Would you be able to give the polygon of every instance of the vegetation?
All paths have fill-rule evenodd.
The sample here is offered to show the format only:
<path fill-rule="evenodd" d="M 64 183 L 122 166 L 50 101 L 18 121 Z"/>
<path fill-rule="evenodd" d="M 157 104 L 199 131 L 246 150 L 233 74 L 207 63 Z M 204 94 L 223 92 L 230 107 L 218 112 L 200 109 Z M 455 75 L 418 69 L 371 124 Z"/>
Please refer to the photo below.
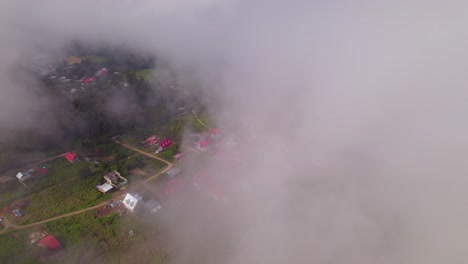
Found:
<path fill-rule="evenodd" d="M 152 69 L 142 69 L 144 70 L 139 70 L 135 72 L 136 75 L 138 79 L 144 79 L 146 81 L 150 81 L 152 77 Z"/>
<path fill-rule="evenodd" d="M 161 158 L 168 160 L 172 162 L 175 159 L 172 157 L 178 153 L 179 146 L 178 145 L 174 145 L 172 146 L 166 150 L 158 154 Z"/>
<path fill-rule="evenodd" d="M 106 58 L 102 56 L 90 55 L 84 55 L 86 56 L 82 56 L 81 59 L 94 63 L 102 63 L 106 61 Z"/>
<path fill-rule="evenodd" d="M 40 166 L 44 166 L 48 169 L 48 173 L 44 175 L 40 175 L 36 174 L 33 178 L 28 179 L 25 183 L 27 187 L 18 182 L 14 174 L 10 175 L 14 180 L 0 185 L 0 206 L 5 206 L 15 199 L 23 198 L 33 193 L 41 191 L 64 181 L 77 174 L 80 169 L 89 165 L 88 163 L 82 162 L 71 164 L 63 158 L 60 158 L 43 164 Z"/>
<path fill-rule="evenodd" d="M 168 263 L 167 255 L 162 248 L 156 247 L 150 242 L 155 240 L 161 232 L 158 227 L 156 218 L 149 223 L 142 222 L 132 215 L 125 215 L 121 217 L 115 214 L 97 218 L 92 210 L 69 218 L 64 218 L 44 224 L 43 228 L 58 239 L 64 249 L 59 249 L 55 251 L 65 250 L 65 254 L 59 254 L 55 257 L 49 259 L 48 263 L 120 263 L 124 262 L 145 263 Z M 36 227 L 12 233 L 0 235 L 0 263 L 36 263 L 39 256 L 46 256 L 50 253 L 45 250 L 29 243 L 28 235 L 39 230 Z"/>
<path fill-rule="evenodd" d="M 30 205 L 24 209 L 25 216 L 21 219 L 26 219 L 25 224 L 32 223 L 52 217 L 79 210 L 99 203 L 110 198 L 109 194 L 105 195 L 97 191 L 94 187 L 96 184 L 96 180 L 92 178 L 89 178 L 85 180 L 75 177 L 75 178 L 52 187 L 44 191 L 35 193 L 25 198 L 30 202 Z"/>
<path fill-rule="evenodd" d="M 42 252 L 40 249 L 30 248 L 27 242 L 27 237 L 28 231 L 23 230 L 8 234 L 0 235 L 0 263 L 36 263 L 36 256 Z"/>

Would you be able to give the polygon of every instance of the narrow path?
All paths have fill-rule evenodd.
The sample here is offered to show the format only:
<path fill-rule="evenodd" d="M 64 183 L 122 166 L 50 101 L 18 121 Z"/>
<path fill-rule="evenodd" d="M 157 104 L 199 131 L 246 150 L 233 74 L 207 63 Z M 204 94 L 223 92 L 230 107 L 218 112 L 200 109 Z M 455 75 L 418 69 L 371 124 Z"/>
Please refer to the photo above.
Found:
<path fill-rule="evenodd" d="M 208 129 L 213 129 L 207 125 L 202 121 L 201 121 L 197 115 L 196 114 L 194 109 L 191 110 L 192 114 L 197 121 L 201 124 Z"/>
<path fill-rule="evenodd" d="M 123 146 L 127 148 L 142 154 L 149 157 L 160 161 L 165 163 L 167 165 L 165 169 L 148 178 L 143 181 L 145 183 L 168 171 L 169 170 L 174 166 L 174 164 L 164 159 L 157 156 L 143 151 L 139 149 L 126 144 L 116 140 L 114 142 Z"/>
<path fill-rule="evenodd" d="M 15 230 L 25 229 L 53 221 L 63 218 L 79 214 L 88 211 L 99 208 L 106 205 L 108 202 L 108 200 L 97 205 L 79 210 L 62 215 L 54 217 L 27 225 L 16 225 L 12 223 L 5 216 L 4 221 L 7 221 L 7 225 L 6 223 L 4 229 L 0 231 L 0 234 L 6 233 Z"/>

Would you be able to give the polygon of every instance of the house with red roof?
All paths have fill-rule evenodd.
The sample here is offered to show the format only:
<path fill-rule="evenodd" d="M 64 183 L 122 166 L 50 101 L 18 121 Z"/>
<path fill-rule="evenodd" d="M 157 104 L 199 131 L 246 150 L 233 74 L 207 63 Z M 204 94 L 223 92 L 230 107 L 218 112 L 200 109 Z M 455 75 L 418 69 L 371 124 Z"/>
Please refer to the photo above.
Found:
<path fill-rule="evenodd" d="M 149 137 L 144 141 L 145 144 L 149 146 L 157 144 L 160 140 L 160 138 L 159 138 L 155 135 L 153 135 Z"/>
<path fill-rule="evenodd" d="M 219 128 L 214 128 L 212 129 L 211 130 L 211 134 L 217 135 L 218 133 L 219 135 L 220 130 L 219 132 Z"/>
<path fill-rule="evenodd" d="M 206 138 L 202 139 L 195 145 L 195 147 L 196 149 L 200 151 L 206 151 L 210 144 L 210 140 Z"/>
<path fill-rule="evenodd" d="M 174 154 L 173 158 L 178 161 L 184 160 L 183 159 L 185 155 L 184 153 L 179 153 L 175 155 Z"/>
<path fill-rule="evenodd" d="M 46 167 L 40 167 L 36 169 L 36 171 L 42 174 L 46 174 L 48 171 Z"/>
<path fill-rule="evenodd" d="M 95 81 L 95 77 L 93 76 L 91 77 L 85 78 L 82 82 L 82 84 L 89 84 L 94 82 Z"/>
<path fill-rule="evenodd" d="M 52 251 L 61 246 L 60 242 L 53 236 L 51 235 L 47 235 L 39 241 L 39 243 L 40 245 L 45 247 L 48 248 L 49 251 Z"/>
<path fill-rule="evenodd" d="M 74 152 L 69 152 L 67 153 L 66 153 L 65 157 L 69 162 L 73 163 L 79 160 L 78 157 L 78 155 Z"/>
<path fill-rule="evenodd" d="M 99 69 L 96 73 L 95 76 L 103 77 L 107 76 L 108 72 L 109 71 L 105 68 L 103 68 Z"/>
<path fill-rule="evenodd" d="M 163 140 L 159 143 L 158 149 L 157 147 L 156 153 L 159 153 L 169 148 L 172 144 L 172 142 L 170 138 L 167 138 Z"/>

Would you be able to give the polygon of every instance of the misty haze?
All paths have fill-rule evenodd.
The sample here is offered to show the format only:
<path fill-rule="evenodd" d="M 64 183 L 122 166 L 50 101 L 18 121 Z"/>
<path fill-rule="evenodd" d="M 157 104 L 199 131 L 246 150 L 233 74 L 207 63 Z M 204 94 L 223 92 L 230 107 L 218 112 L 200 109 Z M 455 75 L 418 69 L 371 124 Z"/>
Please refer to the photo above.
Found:
<path fill-rule="evenodd" d="M 468 263 L 468 127 L 464 117 L 468 112 L 468 36 L 466 12 L 468 4 L 461 1 L 343 1 L 219 0 L 25 1 L 3 0 L 0 9 L 0 263 L 132 263 L 215 264 L 311 263 L 322 264 L 415 264 Z"/>

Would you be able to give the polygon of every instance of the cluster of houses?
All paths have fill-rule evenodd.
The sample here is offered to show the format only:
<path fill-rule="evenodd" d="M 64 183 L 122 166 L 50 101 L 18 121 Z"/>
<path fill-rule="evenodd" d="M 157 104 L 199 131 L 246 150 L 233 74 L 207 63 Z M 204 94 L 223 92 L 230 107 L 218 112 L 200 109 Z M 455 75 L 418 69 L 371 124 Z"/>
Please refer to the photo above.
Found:
<path fill-rule="evenodd" d="M 82 85 L 85 85 L 94 83 L 98 77 L 106 77 L 108 74 L 108 70 L 105 68 L 101 68 L 96 72 L 94 76 L 86 77 L 81 80 Z"/>
<path fill-rule="evenodd" d="M 44 175 L 48 173 L 48 170 L 46 166 L 38 166 L 40 167 L 33 168 L 26 171 L 21 171 L 16 174 L 16 178 L 22 183 L 24 184 L 25 181 L 33 177 L 34 176 L 39 176 Z M 71 163 L 75 163 L 75 162 L 79 161 L 78 155 L 74 152 L 69 152 L 64 155 L 65 159 Z"/>
<path fill-rule="evenodd" d="M 43 175 L 47 174 L 48 170 L 47 167 L 43 166 L 41 166 L 39 167 L 25 171 L 18 172 L 16 175 L 16 178 L 22 183 L 27 180 L 31 178 L 36 175 Z"/>
<path fill-rule="evenodd" d="M 203 133 L 199 135 L 194 135 L 195 139 L 194 148 L 201 152 L 205 151 L 212 146 L 212 145 L 217 143 L 221 136 L 220 131 L 218 128 L 214 128 L 207 132 Z"/>
<path fill-rule="evenodd" d="M 171 139 L 169 138 L 161 139 L 155 135 L 152 135 L 145 140 L 141 143 L 148 147 L 152 146 L 156 146 L 155 154 L 156 153 L 160 153 L 166 150 L 170 147 L 171 147 L 173 143 Z"/>

